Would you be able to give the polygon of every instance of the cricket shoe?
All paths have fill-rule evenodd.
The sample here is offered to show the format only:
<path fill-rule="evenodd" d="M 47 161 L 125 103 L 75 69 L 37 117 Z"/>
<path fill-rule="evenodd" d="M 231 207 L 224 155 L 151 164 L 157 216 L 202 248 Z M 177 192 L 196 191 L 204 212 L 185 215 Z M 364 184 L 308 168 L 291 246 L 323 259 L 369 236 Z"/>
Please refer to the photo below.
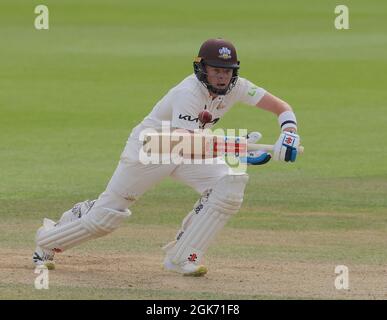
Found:
<path fill-rule="evenodd" d="M 173 263 L 168 257 L 166 257 L 163 265 L 165 270 L 170 271 L 176 272 L 184 275 L 185 276 L 192 276 L 197 277 L 204 276 L 207 272 L 208 271 L 206 267 L 202 265 L 199 265 L 194 262 L 188 261 L 178 264 Z"/>
<path fill-rule="evenodd" d="M 36 267 L 44 265 L 43 266 L 47 267 L 47 269 L 51 270 L 55 269 L 55 264 L 54 259 L 55 251 L 50 249 L 44 249 L 39 246 L 37 246 L 33 255 L 32 260 Z M 43 222 L 43 226 L 38 229 L 37 234 L 37 235 L 43 231 L 48 230 L 55 227 L 55 222 L 49 219 L 45 218 Z"/>

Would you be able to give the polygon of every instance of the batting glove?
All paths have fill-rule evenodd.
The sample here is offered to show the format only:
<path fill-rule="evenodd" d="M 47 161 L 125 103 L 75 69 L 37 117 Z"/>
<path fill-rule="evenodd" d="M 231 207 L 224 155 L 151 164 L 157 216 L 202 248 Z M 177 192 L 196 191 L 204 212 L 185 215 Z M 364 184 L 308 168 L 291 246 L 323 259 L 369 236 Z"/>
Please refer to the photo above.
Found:
<path fill-rule="evenodd" d="M 294 162 L 297 156 L 297 149 L 300 144 L 300 138 L 298 134 L 287 132 L 282 132 L 279 138 L 274 146 L 273 155 L 273 159 L 277 161 Z"/>
<path fill-rule="evenodd" d="M 252 151 L 247 150 L 247 156 L 246 161 L 248 165 L 261 165 L 265 164 L 269 162 L 271 158 L 271 154 L 267 153 L 268 152 L 258 150 Z M 262 134 L 258 132 L 252 132 L 247 134 L 246 138 L 248 143 L 252 143 L 252 144 L 256 143 L 262 138 Z"/>

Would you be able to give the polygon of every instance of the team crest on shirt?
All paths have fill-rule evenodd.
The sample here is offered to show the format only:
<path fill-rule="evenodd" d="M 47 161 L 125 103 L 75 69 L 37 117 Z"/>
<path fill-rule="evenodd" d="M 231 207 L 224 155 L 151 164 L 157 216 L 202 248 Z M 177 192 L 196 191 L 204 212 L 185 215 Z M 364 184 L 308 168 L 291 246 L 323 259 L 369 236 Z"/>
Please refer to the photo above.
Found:
<path fill-rule="evenodd" d="M 219 49 L 219 54 L 221 54 L 217 57 L 224 59 L 231 59 L 231 50 L 226 47 L 223 47 Z"/>
<path fill-rule="evenodd" d="M 220 104 L 215 108 L 218 110 L 224 109 L 226 106 L 226 105 L 222 103 Z"/>

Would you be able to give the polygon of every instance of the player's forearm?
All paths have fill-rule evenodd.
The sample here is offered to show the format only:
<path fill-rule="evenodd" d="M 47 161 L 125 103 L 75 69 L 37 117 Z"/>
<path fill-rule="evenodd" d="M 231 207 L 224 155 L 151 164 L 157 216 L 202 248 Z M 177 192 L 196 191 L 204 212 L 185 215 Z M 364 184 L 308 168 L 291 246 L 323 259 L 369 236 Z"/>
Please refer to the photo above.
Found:
<path fill-rule="evenodd" d="M 281 131 L 297 132 L 297 123 L 295 115 L 291 107 L 288 103 L 273 95 L 267 92 L 266 92 L 263 98 L 257 103 L 257 107 L 268 111 L 273 113 L 277 115 L 279 124 Z"/>
<path fill-rule="evenodd" d="M 277 115 L 278 116 L 282 113 L 288 111 L 292 111 L 292 109 L 290 105 L 286 102 L 275 96 L 267 92 L 266 92 L 262 99 L 258 102 L 256 106 L 260 108 L 273 113 Z"/>

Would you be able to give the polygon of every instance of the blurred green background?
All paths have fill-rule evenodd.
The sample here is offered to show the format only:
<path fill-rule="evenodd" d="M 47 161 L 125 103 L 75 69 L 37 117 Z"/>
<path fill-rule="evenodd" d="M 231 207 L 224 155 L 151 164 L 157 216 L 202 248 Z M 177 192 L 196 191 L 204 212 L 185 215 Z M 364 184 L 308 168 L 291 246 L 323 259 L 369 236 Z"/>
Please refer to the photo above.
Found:
<path fill-rule="evenodd" d="M 31 222 L 39 225 L 43 216 L 56 219 L 76 202 L 97 197 L 104 189 L 117 164 L 131 129 L 140 122 L 167 91 L 192 72 L 192 62 L 202 42 L 208 38 L 223 37 L 230 40 L 236 45 L 241 63 L 240 74 L 291 104 L 298 118 L 299 130 L 306 152 L 293 165 L 271 162 L 266 166 L 249 167 L 250 180 L 241 213 L 229 222 L 228 227 L 270 230 L 347 230 L 387 230 L 387 147 L 386 77 L 387 65 L 387 1 L 346 1 L 339 3 L 349 5 L 350 30 L 335 30 L 334 25 L 336 1 L 197 1 L 193 2 L 132 0 L 32 1 L 2 0 L 0 4 L 0 217 L 3 224 Z M 128 223 L 177 226 L 199 196 L 187 187 L 168 179 L 144 195 L 132 208 L 133 216 Z M 273 143 L 279 134 L 277 119 L 271 114 L 245 105 L 236 105 L 216 126 L 224 128 L 246 128 L 264 133 L 263 143 Z M 49 7 L 50 29 L 38 31 L 34 27 L 34 7 L 42 3 Z M 3 246 L 13 242 L 33 246 L 33 230 L 21 240 L 16 233 L 2 235 Z M 378 261 L 387 261 L 385 250 L 380 246 Z"/>
<path fill-rule="evenodd" d="M 352 1 L 347 3 L 350 10 L 350 30 L 337 30 L 334 26 L 336 1 L 274 1 L 269 3 L 261 1 L 200 1 L 183 5 L 176 1 L 43 1 L 50 9 L 50 29 L 38 31 L 34 27 L 34 7 L 42 1 L 2 1 L 0 9 L 0 133 L 0 184 L 1 216 L 21 216 L 35 219 L 68 207 L 75 201 L 98 196 L 108 182 L 131 130 L 166 92 L 192 71 L 192 60 L 202 42 L 211 37 L 222 37 L 232 40 L 237 47 L 241 64 L 241 75 L 289 102 L 297 113 L 300 134 L 307 151 L 294 165 L 271 163 L 267 166 L 248 168 L 251 176 L 245 204 L 250 209 L 258 211 L 260 206 L 275 211 L 361 211 L 386 213 L 387 172 L 386 167 L 386 90 L 387 44 L 385 15 L 387 4 L 379 1 Z M 264 142 L 271 143 L 279 136 L 276 119 L 269 113 L 239 104 L 229 112 L 216 127 L 257 129 L 264 134 Z M 150 210 L 156 198 L 184 204 L 197 197 L 173 182 L 167 181 L 142 203 L 138 219 L 145 223 L 146 210 L 153 217 L 163 213 Z"/>

